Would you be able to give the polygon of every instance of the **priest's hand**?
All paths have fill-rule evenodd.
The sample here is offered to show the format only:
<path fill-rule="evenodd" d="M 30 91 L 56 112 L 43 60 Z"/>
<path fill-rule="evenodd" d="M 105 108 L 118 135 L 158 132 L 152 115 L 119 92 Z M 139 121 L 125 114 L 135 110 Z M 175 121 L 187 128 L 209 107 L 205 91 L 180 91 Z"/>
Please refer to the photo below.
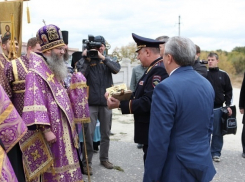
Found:
<path fill-rule="evenodd" d="M 55 143 L 56 141 L 56 137 L 52 131 L 49 131 L 44 133 L 45 138 L 48 143 Z"/>
<path fill-rule="evenodd" d="M 107 102 L 108 108 L 110 109 L 119 108 L 120 105 L 120 101 L 119 100 L 112 97 L 108 97 Z"/>

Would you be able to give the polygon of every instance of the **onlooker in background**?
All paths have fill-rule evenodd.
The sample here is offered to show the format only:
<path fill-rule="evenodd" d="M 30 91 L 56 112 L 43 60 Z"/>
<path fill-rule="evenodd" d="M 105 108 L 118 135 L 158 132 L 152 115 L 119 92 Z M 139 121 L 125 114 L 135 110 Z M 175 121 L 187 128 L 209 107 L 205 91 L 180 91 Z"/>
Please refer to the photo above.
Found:
<path fill-rule="evenodd" d="M 41 47 L 39 43 L 37 42 L 37 38 L 35 37 L 31 38 L 30 38 L 27 43 L 27 54 L 25 56 L 21 56 L 21 58 L 26 56 L 28 59 L 29 59 L 31 51 L 32 52 L 41 53 Z"/>
<path fill-rule="evenodd" d="M 213 119 L 213 108 L 214 92 L 210 83 L 204 78 L 195 72 L 191 66 L 194 62 L 195 50 L 195 46 L 193 42 L 187 38 L 177 37 L 171 37 L 165 45 L 165 51 L 163 61 L 169 77 L 158 84 L 153 92 L 149 133 L 149 147 L 146 161 L 144 177 L 144 182 L 176 182 L 180 181 L 189 182 L 206 182 L 211 181 L 216 172 L 211 158 L 209 141 Z"/>
<path fill-rule="evenodd" d="M 3 36 L 1 39 L 2 43 L 2 53 L 0 55 L 0 63 L 2 68 L 4 68 L 8 61 L 9 63 L 10 61 L 8 58 L 10 48 L 10 44 L 11 40 L 10 39 L 11 37 L 6 35 L 7 36 Z"/>
<path fill-rule="evenodd" d="M 214 117 L 213 130 L 211 142 L 211 153 L 212 157 L 215 162 L 220 162 L 221 151 L 223 146 L 223 135 L 221 129 L 221 115 L 222 117 L 221 107 L 223 107 L 224 102 L 229 112 L 228 115 L 232 115 L 232 111 L 230 107 L 232 99 L 232 87 L 230 79 L 228 75 L 225 71 L 219 69 L 218 65 L 219 59 L 217 54 L 212 52 L 210 52 L 208 56 L 208 65 L 209 69 L 208 71 L 207 78 L 210 82 L 212 85 L 215 92 L 214 109 Z"/>
<path fill-rule="evenodd" d="M 3 51 L 0 55 L 0 61 L 3 66 L 4 67 L 5 67 L 6 63 L 12 61 L 8 59 L 10 49 L 11 41 L 11 37 L 10 35 L 6 35 L 4 36 L 3 36 L 1 40 L 2 42 L 2 51 Z M 17 54 L 19 47 L 19 46 L 18 42 L 16 38 L 14 38 L 14 44 L 16 52 Z"/>
<path fill-rule="evenodd" d="M 132 69 L 132 73 L 130 85 L 130 90 L 134 92 L 140 79 L 143 75 L 147 68 L 147 67 L 142 66 L 142 64 L 136 66 Z"/>
<path fill-rule="evenodd" d="M 199 46 L 197 45 L 195 45 L 196 49 L 196 53 L 195 60 L 193 67 L 193 69 L 206 78 L 207 76 L 207 67 L 203 64 L 200 63 L 200 55 L 201 51 Z"/>
<path fill-rule="evenodd" d="M 160 36 L 156 38 L 156 40 L 165 42 L 166 43 L 168 41 L 169 37 L 167 36 Z M 163 57 L 165 48 L 165 44 L 159 44 L 160 52 L 161 57 Z"/>
<path fill-rule="evenodd" d="M 139 65 L 133 68 L 132 73 L 130 85 L 130 90 L 132 90 L 134 92 L 139 81 L 143 75 L 147 68 L 148 67 L 143 67 L 142 64 Z M 137 148 L 139 149 L 143 148 L 143 144 L 137 144 Z"/>
<path fill-rule="evenodd" d="M 106 99 L 104 95 L 106 91 L 106 88 L 113 86 L 112 74 L 117 74 L 120 70 L 121 67 L 119 63 L 113 61 L 108 57 L 103 55 L 106 48 L 106 42 L 103 36 L 94 36 L 94 42 L 101 43 L 100 47 L 96 49 L 98 54 L 98 58 L 87 58 L 87 49 L 83 53 L 84 57 L 77 62 L 76 66 L 78 70 L 86 77 L 87 81 L 87 85 L 89 88 L 89 94 L 88 99 L 90 114 L 91 122 L 87 124 L 84 124 L 85 131 L 85 135 L 88 157 L 90 174 L 92 175 L 92 159 L 94 151 L 93 150 L 93 137 L 97 121 L 98 119 L 100 122 L 100 131 L 101 135 L 100 150 L 100 162 L 105 168 L 109 169 L 113 169 L 113 163 L 109 162 L 109 158 L 110 130 L 111 125 L 112 111 L 108 109 Z M 88 174 L 86 162 L 85 157 L 83 157 L 83 168 L 84 174 Z"/>
<path fill-rule="evenodd" d="M 143 158 L 144 164 L 147 155 L 148 143 L 148 135 L 150 119 L 150 113 L 152 98 L 152 94 L 156 85 L 160 83 L 163 80 L 168 77 L 168 75 L 163 64 L 163 60 L 160 55 L 160 51 L 159 44 L 164 44 L 165 42 L 147 38 L 139 36 L 133 33 L 132 36 L 134 40 L 137 44 L 137 49 L 136 51 L 138 55 L 137 57 L 140 61 L 143 66 L 148 68 L 147 70 L 141 78 L 136 88 L 135 92 L 132 93 L 130 100 L 120 101 L 112 97 L 108 97 L 107 104 L 110 109 L 117 108 L 121 108 L 122 114 L 134 114 L 134 139 L 135 143 L 143 144 L 143 150 L 144 154 Z M 107 92 L 104 96 L 108 96 Z"/>
<path fill-rule="evenodd" d="M 245 72 L 244 75 L 243 81 L 241 87 L 240 94 L 239 105 L 240 113 L 243 114 L 243 119 L 242 121 L 243 125 L 242 136 L 242 144 L 243 150 L 242 157 L 245 158 L 245 117 L 244 113 L 245 105 Z"/>

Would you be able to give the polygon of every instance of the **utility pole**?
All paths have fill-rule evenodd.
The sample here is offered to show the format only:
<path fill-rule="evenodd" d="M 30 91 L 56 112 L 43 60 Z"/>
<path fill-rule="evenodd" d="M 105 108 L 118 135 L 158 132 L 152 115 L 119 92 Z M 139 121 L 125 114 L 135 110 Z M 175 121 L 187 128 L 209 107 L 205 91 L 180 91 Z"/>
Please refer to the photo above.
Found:
<path fill-rule="evenodd" d="M 179 37 L 180 35 L 180 15 L 179 18 L 179 24 L 178 22 L 179 26 Z"/>

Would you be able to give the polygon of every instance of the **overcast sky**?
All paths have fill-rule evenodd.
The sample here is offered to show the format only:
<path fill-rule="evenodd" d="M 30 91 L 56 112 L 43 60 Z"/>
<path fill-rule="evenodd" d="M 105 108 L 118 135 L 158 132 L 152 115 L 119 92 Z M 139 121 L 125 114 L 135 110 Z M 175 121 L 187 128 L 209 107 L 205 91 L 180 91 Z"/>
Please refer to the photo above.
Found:
<path fill-rule="evenodd" d="M 133 41 L 132 37 L 132 33 L 149 38 L 155 38 L 162 35 L 174 36 L 178 36 L 179 28 L 178 24 L 180 15 L 180 36 L 188 37 L 196 44 L 200 46 L 202 50 L 215 50 L 220 49 L 230 51 L 237 46 L 245 46 L 245 0 L 103 0 L 31 0 L 28 2 L 24 2 L 23 19 L 23 41 L 26 42 L 30 37 L 35 36 L 38 29 L 44 25 L 42 21 L 44 19 L 47 24 L 54 24 L 58 26 L 63 30 L 69 31 L 69 47 L 82 49 L 82 39 L 86 39 L 88 34 L 97 35 L 102 35 L 108 41 L 111 46 L 110 53 L 116 47 L 124 46 Z M 31 19 L 31 23 L 27 25 L 26 8 L 28 3 L 30 9 Z"/>

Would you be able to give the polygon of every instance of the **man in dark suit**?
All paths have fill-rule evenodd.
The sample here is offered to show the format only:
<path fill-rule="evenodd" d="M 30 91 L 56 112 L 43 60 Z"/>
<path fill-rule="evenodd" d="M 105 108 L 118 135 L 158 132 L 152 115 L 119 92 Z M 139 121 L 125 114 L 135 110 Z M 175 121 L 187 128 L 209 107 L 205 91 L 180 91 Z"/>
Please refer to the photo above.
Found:
<path fill-rule="evenodd" d="M 163 80 L 168 77 L 168 75 L 163 64 L 163 61 L 160 55 L 160 51 L 159 44 L 164 44 L 165 42 L 147 38 L 139 36 L 133 33 L 133 38 L 137 44 L 137 55 L 138 53 L 137 60 L 138 58 L 143 66 L 148 68 L 137 84 L 135 92 L 131 96 L 130 100 L 120 101 L 112 97 L 108 98 L 107 104 L 110 109 L 117 108 L 121 108 L 122 114 L 134 114 L 134 118 L 135 122 L 134 125 L 135 129 L 134 130 L 134 139 L 135 143 L 143 144 L 143 150 L 144 154 L 143 158 L 145 163 L 145 160 L 147 155 L 148 143 L 148 136 L 150 117 L 150 113 L 152 98 L 152 94 L 155 87 L 158 84 Z"/>
<path fill-rule="evenodd" d="M 192 65 L 194 61 L 196 51 L 195 46 L 192 41 L 186 38 L 178 37 L 171 37 L 165 45 L 165 49 L 163 61 L 169 77 L 157 85 L 153 93 L 152 100 L 149 135 L 149 147 L 145 167 L 144 182 L 171 182 L 179 181 L 194 182 L 207 182 L 211 181 L 216 172 L 214 168 L 210 152 L 210 146 L 209 141 L 212 129 L 213 119 L 213 111 L 214 91 L 211 84 L 202 76 L 192 69 Z"/>
<path fill-rule="evenodd" d="M 240 113 L 243 114 L 243 118 L 242 123 L 243 123 L 242 138 L 242 144 L 243 150 L 242 157 L 245 158 L 245 125 L 244 127 L 245 121 L 244 109 L 245 107 L 245 74 L 244 72 L 244 76 L 241 88 L 240 93 L 239 105 Z"/>

